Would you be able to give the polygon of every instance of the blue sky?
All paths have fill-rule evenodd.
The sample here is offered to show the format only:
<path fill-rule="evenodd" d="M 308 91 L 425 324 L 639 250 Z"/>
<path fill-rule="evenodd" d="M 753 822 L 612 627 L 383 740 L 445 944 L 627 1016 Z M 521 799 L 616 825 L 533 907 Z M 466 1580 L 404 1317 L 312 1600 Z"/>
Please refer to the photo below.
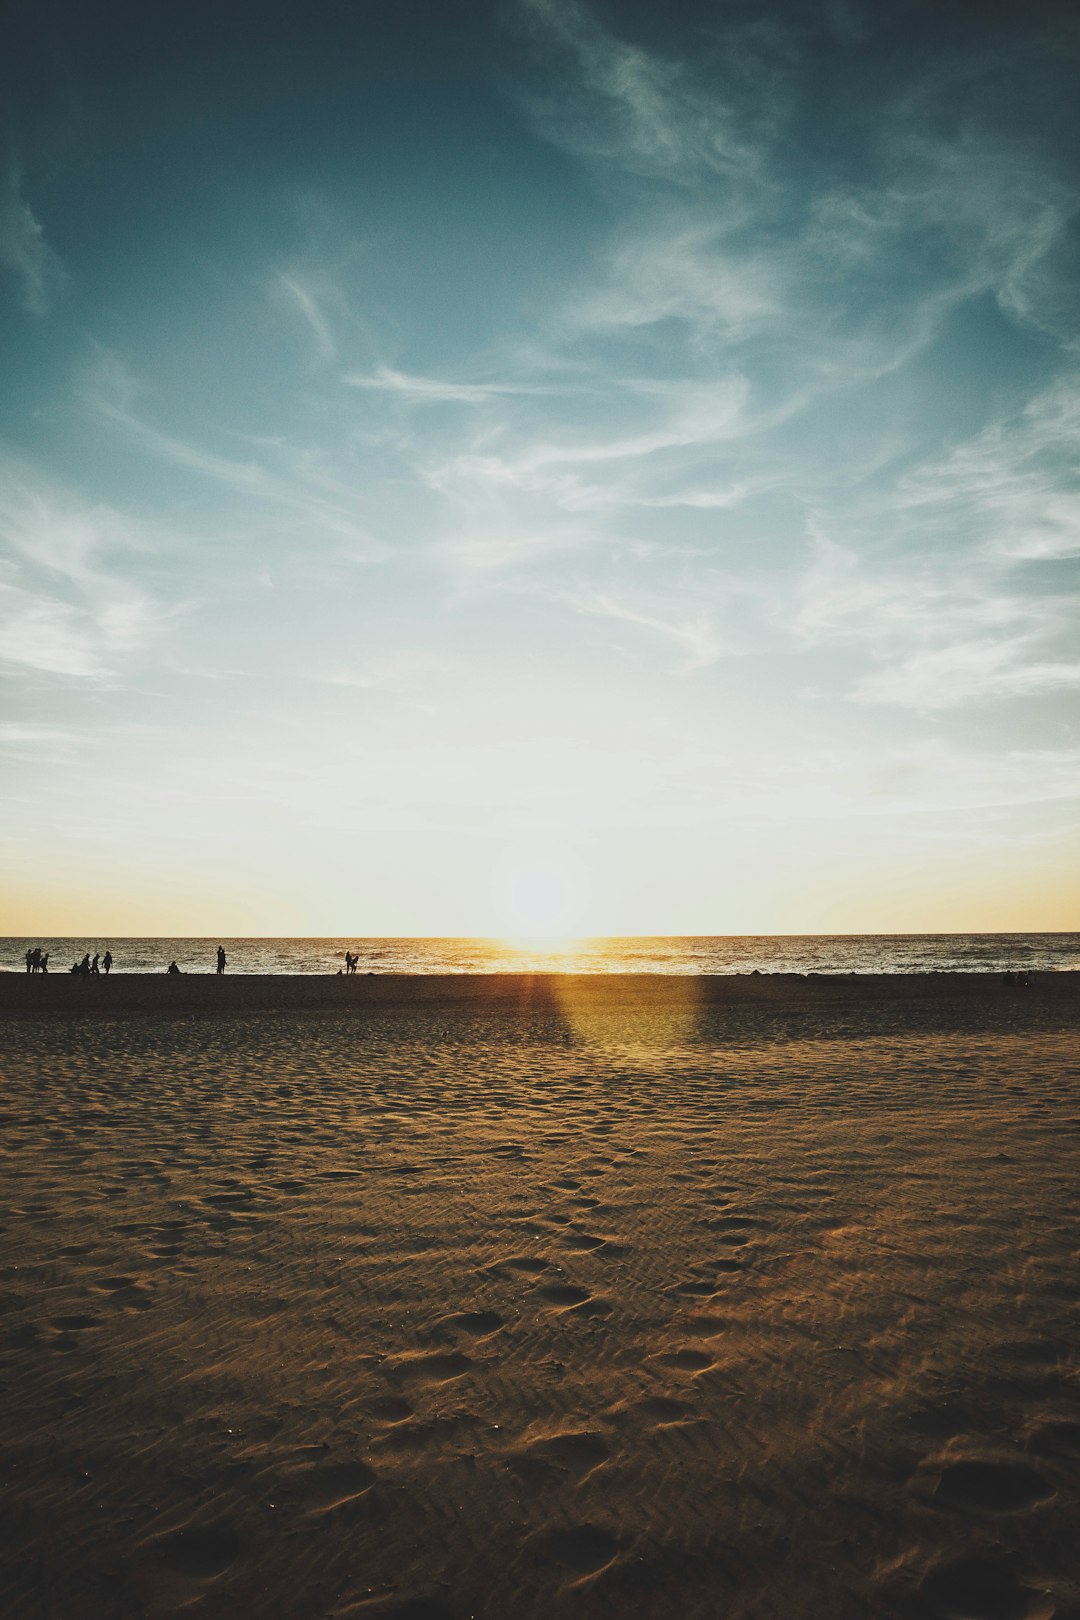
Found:
<path fill-rule="evenodd" d="M 1074 927 L 1079 913 L 1076 559 L 1080 552 L 1077 99 L 1080 29 L 1067 7 L 673 6 L 517 0 L 500 5 L 24 6 L 1 74 L 7 118 L 0 128 L 0 749 L 7 805 L 0 845 L 9 932 L 468 933 L 563 927 L 599 932 L 729 932 Z"/>

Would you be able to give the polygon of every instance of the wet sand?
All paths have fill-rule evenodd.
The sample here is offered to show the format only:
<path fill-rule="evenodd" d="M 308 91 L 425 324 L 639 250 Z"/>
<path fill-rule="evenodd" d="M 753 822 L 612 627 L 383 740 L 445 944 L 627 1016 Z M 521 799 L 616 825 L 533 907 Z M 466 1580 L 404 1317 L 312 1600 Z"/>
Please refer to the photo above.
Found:
<path fill-rule="evenodd" d="M 1 1604 L 13 1616 L 420 1620 L 661 1617 L 665 1620 L 1079 1620 L 1080 1584 L 1080 975 L 1060 974 L 1024 989 L 983 975 L 847 979 L 503 976 L 458 978 L 0 977 L 3 1274 Z"/>

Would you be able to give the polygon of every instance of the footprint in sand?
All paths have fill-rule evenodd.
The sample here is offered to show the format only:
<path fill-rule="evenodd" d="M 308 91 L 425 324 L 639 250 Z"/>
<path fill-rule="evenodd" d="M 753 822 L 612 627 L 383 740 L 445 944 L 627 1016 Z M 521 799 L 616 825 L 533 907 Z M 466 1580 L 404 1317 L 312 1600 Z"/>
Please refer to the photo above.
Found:
<path fill-rule="evenodd" d="M 716 1294 L 716 1289 L 713 1283 L 708 1281 L 690 1281 L 678 1285 L 670 1291 L 677 1296 L 688 1296 L 692 1298 L 711 1298 Z"/>
<path fill-rule="evenodd" d="M 731 1323 L 730 1319 L 714 1313 L 701 1312 L 680 1317 L 679 1322 L 679 1331 L 695 1338 L 713 1338 L 729 1330 Z"/>
<path fill-rule="evenodd" d="M 153 1302 L 151 1297 L 139 1277 L 131 1275 L 117 1275 L 99 1279 L 93 1286 L 95 1292 L 103 1294 L 118 1308 L 126 1310 L 148 1310 Z"/>
<path fill-rule="evenodd" d="M 142 1257 L 147 1264 L 155 1268 L 165 1267 L 173 1263 L 187 1251 L 187 1244 L 184 1239 L 158 1239 L 149 1246 Z"/>
<path fill-rule="evenodd" d="M 217 1578 L 227 1570 L 237 1557 L 240 1549 L 239 1539 L 234 1529 L 225 1520 L 209 1525 L 184 1527 L 156 1543 L 156 1554 L 160 1562 L 176 1574 L 195 1580 L 205 1581 Z"/>
<path fill-rule="evenodd" d="M 551 1262 L 539 1256 L 524 1255 L 513 1257 L 503 1262 L 506 1266 L 528 1275 L 539 1275 L 550 1269 Z"/>
<path fill-rule="evenodd" d="M 50 1324 L 57 1332 L 65 1334 L 87 1330 L 99 1326 L 102 1320 L 99 1316 L 88 1314 L 71 1314 L 50 1319 Z"/>
<path fill-rule="evenodd" d="M 542 1298 L 555 1307 L 562 1310 L 579 1307 L 591 1298 L 589 1291 L 568 1283 L 556 1283 L 537 1288 L 536 1293 Z"/>
<path fill-rule="evenodd" d="M 527 1449 L 525 1455 L 551 1464 L 580 1480 L 594 1472 L 608 1461 L 611 1455 L 610 1448 L 602 1435 L 595 1431 L 569 1431 L 533 1442 Z"/>
<path fill-rule="evenodd" d="M 971 1513 L 1001 1516 L 1024 1512 L 1056 1494 L 1054 1485 L 1036 1470 L 1022 1464 L 1009 1464 L 967 1459 L 945 1467 L 932 1494 L 936 1503 Z"/>
<path fill-rule="evenodd" d="M 593 1576 L 611 1564 L 619 1553 L 619 1545 L 615 1537 L 604 1529 L 588 1523 L 543 1533 L 532 1543 L 542 1557 L 563 1567 L 579 1577 Z"/>
<path fill-rule="evenodd" d="M 374 1398 L 366 1403 L 364 1410 L 377 1421 L 390 1424 L 399 1424 L 406 1421 L 413 1416 L 414 1409 L 410 1403 L 402 1397 L 392 1396 L 383 1396 Z"/>
<path fill-rule="evenodd" d="M 655 1358 L 658 1362 L 677 1371 L 692 1374 L 700 1373 L 715 1365 L 715 1359 L 709 1352 L 688 1347 L 684 1347 L 673 1351 L 660 1353 Z"/>
<path fill-rule="evenodd" d="M 255 1202 L 257 1194 L 248 1189 L 239 1189 L 206 1194 L 202 1202 L 221 1209 L 242 1208 Z"/>
<path fill-rule="evenodd" d="M 620 1259 L 628 1253 L 628 1246 L 590 1233 L 585 1233 L 575 1230 L 565 1235 L 562 1240 L 563 1247 L 580 1254 L 594 1253 L 605 1259 Z"/>
<path fill-rule="evenodd" d="M 442 1384 L 462 1376 L 473 1368 L 474 1364 L 466 1354 L 454 1352 L 409 1355 L 396 1362 L 396 1369 L 402 1377 L 422 1383 Z"/>
<path fill-rule="evenodd" d="M 656 1427 L 660 1428 L 683 1422 L 694 1415 L 693 1408 L 681 1401 L 667 1396 L 651 1395 L 645 1397 L 629 1410 L 639 1413 Z"/>
<path fill-rule="evenodd" d="M 444 1319 L 441 1325 L 464 1333 L 474 1338 L 484 1338 L 492 1336 L 504 1327 L 504 1319 L 493 1311 L 476 1311 L 457 1314 Z"/>
<path fill-rule="evenodd" d="M 601 1297 L 591 1297 L 573 1310 L 575 1316 L 587 1319 L 600 1319 L 608 1317 L 613 1313 L 614 1307 L 610 1301 Z"/>
<path fill-rule="evenodd" d="M 762 1223 L 750 1217 L 732 1214 L 724 1214 L 706 1218 L 703 1224 L 710 1230 L 716 1232 L 728 1245 L 737 1246 L 745 1244 L 762 1235 Z"/>
<path fill-rule="evenodd" d="M 929 1571 L 919 1586 L 920 1612 L 929 1620 L 1017 1620 L 1052 1620 L 1056 1605 L 1050 1596 L 1019 1584 L 1012 1570 L 1006 1564 L 973 1555 L 940 1564 Z"/>

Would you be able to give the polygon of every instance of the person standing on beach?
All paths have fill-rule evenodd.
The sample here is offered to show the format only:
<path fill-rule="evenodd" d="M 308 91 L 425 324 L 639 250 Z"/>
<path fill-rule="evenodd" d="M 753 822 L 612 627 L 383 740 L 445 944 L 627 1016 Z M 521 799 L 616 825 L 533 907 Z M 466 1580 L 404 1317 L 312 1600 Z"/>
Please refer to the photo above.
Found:
<path fill-rule="evenodd" d="M 26 973 L 30 974 L 33 970 L 33 953 L 31 948 L 28 948 L 25 954 Z"/>
<path fill-rule="evenodd" d="M 113 961 L 111 951 L 107 948 L 102 960 L 105 976 L 109 975 Z"/>
<path fill-rule="evenodd" d="M 220 944 L 217 948 L 217 962 L 216 971 L 218 975 L 224 974 L 227 960 L 225 950 Z"/>
<path fill-rule="evenodd" d="M 47 975 L 48 971 L 49 952 L 43 952 L 40 959 L 40 969 L 42 973 Z"/>
<path fill-rule="evenodd" d="M 99 963 L 100 959 L 100 953 L 95 952 L 90 967 L 90 972 L 95 975 L 99 975 L 100 971 Z"/>

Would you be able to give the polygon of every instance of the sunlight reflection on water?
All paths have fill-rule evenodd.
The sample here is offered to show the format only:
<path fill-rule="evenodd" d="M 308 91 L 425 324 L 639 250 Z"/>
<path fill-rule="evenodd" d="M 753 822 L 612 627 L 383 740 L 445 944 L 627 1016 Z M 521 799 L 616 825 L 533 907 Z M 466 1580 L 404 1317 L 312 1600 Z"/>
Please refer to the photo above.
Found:
<path fill-rule="evenodd" d="M 808 972 L 837 973 L 863 972 L 994 971 L 1022 967 L 1038 971 L 1080 969 L 1080 934 L 980 934 L 976 935 L 710 936 L 591 938 L 339 938 L 302 939 L 80 938 L 0 938 L 0 969 L 21 972 L 26 948 L 38 945 L 50 952 L 50 971 L 63 973 L 85 953 L 112 949 L 116 972 L 159 972 L 174 958 L 185 972 L 213 972 L 216 944 L 225 945 L 230 973 L 295 974 L 334 974 L 342 967 L 345 949 L 358 951 L 361 973 L 493 973 L 502 972 L 710 974 Z"/>

